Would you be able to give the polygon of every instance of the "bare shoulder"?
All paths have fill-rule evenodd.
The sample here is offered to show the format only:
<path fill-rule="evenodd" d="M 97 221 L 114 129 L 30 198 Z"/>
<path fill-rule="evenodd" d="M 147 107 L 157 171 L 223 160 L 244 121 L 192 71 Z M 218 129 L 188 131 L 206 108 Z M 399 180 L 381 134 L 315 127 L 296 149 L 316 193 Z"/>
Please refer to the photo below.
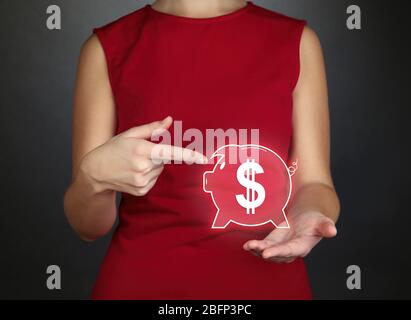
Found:
<path fill-rule="evenodd" d="M 101 85 L 101 88 L 110 89 L 108 87 L 109 77 L 108 68 L 106 60 L 106 56 L 102 45 L 97 35 L 93 33 L 83 44 L 81 48 L 79 57 L 78 66 L 78 75 L 77 79 L 80 85 L 84 87 L 84 83 L 88 87 Z"/>
<path fill-rule="evenodd" d="M 90 62 L 91 64 L 94 60 L 95 63 L 101 62 L 104 62 L 105 58 L 103 49 L 99 39 L 98 38 L 96 34 L 92 34 L 83 44 L 81 48 L 80 55 L 80 60 L 86 60 Z"/>
<path fill-rule="evenodd" d="M 322 57 L 322 48 L 320 40 L 317 34 L 313 29 L 308 26 L 305 26 L 302 34 L 301 39 L 300 50 L 302 58 L 320 59 L 321 61 Z"/>

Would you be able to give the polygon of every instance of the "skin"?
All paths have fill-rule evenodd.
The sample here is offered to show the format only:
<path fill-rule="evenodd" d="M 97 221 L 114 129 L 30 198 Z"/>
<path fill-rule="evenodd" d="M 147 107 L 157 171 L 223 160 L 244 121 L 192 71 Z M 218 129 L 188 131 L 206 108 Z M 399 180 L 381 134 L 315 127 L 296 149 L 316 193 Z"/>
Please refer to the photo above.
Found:
<path fill-rule="evenodd" d="M 246 1 L 232 0 L 175 0 L 177 1 L 169 0 L 157 0 L 152 4 L 152 8 L 158 11 L 180 16 L 198 18 L 204 18 L 213 17 L 226 14 L 235 11 L 244 7 L 247 3 Z"/>
<path fill-rule="evenodd" d="M 72 182 L 64 196 L 64 206 L 66 215 L 73 228 L 83 240 L 92 241 L 105 235 L 112 229 L 117 213 L 115 198 L 116 192 L 123 192 L 138 196 L 145 196 L 155 184 L 165 166 L 151 160 L 170 160 L 174 158 L 189 162 L 204 163 L 208 160 L 201 154 L 185 149 L 163 146 L 161 159 L 152 159 L 154 144 L 148 141 L 154 131 L 168 129 L 172 123 L 171 117 L 152 123 L 132 128 L 115 136 L 116 109 L 109 81 L 104 53 L 97 37 L 93 35 L 84 44 L 80 54 L 74 99 L 73 122 L 73 155 Z M 298 82 L 293 93 L 293 139 L 290 159 L 299 159 L 299 168 L 293 179 L 294 195 L 288 209 L 290 229 L 275 229 L 262 240 L 255 239 L 246 242 L 243 248 L 252 254 L 268 261 L 279 263 L 289 263 L 300 257 L 305 257 L 321 239 L 334 237 L 337 232 L 335 225 L 340 212 L 339 201 L 335 191 L 330 172 L 329 121 L 326 77 L 321 46 L 317 36 L 309 27 L 304 28 L 300 48 L 300 74 Z M 245 1 L 229 0 L 158 0 L 152 5 L 153 9 L 175 15 L 199 18 L 218 16 L 237 10 L 245 5 Z"/>

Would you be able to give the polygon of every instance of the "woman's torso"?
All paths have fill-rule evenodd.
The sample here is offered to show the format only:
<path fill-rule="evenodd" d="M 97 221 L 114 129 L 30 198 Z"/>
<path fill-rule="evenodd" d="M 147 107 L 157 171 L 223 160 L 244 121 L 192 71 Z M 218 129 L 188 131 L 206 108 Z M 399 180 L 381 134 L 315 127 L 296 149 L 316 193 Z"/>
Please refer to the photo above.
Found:
<path fill-rule="evenodd" d="M 162 119 L 169 114 L 182 124 L 182 134 L 188 129 L 198 129 L 206 140 L 206 129 L 248 129 L 259 129 L 259 142 L 277 152 L 283 159 L 287 159 L 291 140 L 292 92 L 298 78 L 299 68 L 299 40 L 305 22 L 278 14 L 249 3 L 245 8 L 224 16 L 202 19 L 183 18 L 158 12 L 147 6 L 104 27 L 95 29 L 105 52 L 117 110 L 117 133 L 135 126 Z M 267 262 L 248 253 L 241 247 L 247 240 L 263 238 L 274 227 L 270 225 L 254 228 L 237 228 L 230 226 L 223 230 L 211 229 L 211 222 L 217 211 L 210 197 L 202 188 L 202 174 L 211 167 L 201 165 L 171 164 L 166 166 L 153 189 L 144 198 L 123 194 L 119 210 L 120 220 L 101 268 L 93 293 L 93 298 L 150 299 L 260 299 L 311 298 L 303 259 L 284 265 Z M 170 133 L 179 135 L 175 127 Z"/>

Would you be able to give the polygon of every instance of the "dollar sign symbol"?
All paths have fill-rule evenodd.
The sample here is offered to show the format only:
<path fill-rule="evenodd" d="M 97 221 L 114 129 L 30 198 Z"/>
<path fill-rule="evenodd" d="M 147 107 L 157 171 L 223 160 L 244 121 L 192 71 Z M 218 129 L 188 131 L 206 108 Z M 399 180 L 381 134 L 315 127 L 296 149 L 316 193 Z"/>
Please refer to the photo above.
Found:
<path fill-rule="evenodd" d="M 253 158 L 251 162 L 248 158 L 247 161 L 240 166 L 237 170 L 237 179 L 240 184 L 246 188 L 246 197 L 242 194 L 236 195 L 236 200 L 242 207 L 246 209 L 247 214 L 251 214 L 249 213 L 255 214 L 255 208 L 259 207 L 263 203 L 265 199 L 265 190 L 263 186 L 255 181 L 255 174 L 265 173 L 260 164 L 256 163 Z M 254 198 L 257 192 L 257 198 Z"/>

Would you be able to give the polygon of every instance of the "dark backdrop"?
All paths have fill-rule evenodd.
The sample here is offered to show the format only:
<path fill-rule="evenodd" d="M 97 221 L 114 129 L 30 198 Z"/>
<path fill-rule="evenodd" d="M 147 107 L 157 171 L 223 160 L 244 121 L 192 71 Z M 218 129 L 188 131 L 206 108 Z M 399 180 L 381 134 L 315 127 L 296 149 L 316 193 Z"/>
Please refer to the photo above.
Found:
<path fill-rule="evenodd" d="M 328 71 L 332 128 L 332 165 L 336 186 L 342 201 L 342 214 L 339 224 L 339 236 L 335 239 L 322 242 L 307 258 L 315 298 L 411 298 L 411 259 L 408 236 L 411 219 L 407 198 L 409 193 L 408 146 L 409 70 L 408 52 L 409 30 L 404 1 L 354 1 L 362 8 L 363 30 L 350 32 L 346 27 L 346 8 L 352 1 L 304 0 L 277 0 L 273 1 L 255 1 L 255 3 L 299 18 L 307 19 L 311 27 L 316 30 L 323 44 Z M 81 44 L 90 34 L 92 28 L 106 23 L 147 3 L 146 1 L 118 0 L 62 0 L 44 1 L 2 0 L 0 4 L 1 55 L 0 102 L 1 183 L 0 228 L 0 298 L 88 298 L 99 266 L 109 242 L 109 236 L 91 244 L 80 241 L 66 223 L 62 206 L 62 195 L 70 180 L 71 150 L 71 122 L 72 96 L 76 65 Z M 361 291 L 351 291 L 346 288 L 346 267 L 353 264 L 359 265 L 362 269 L 363 287 Z M 47 5 L 58 4 L 62 10 L 62 31 L 50 31 L 45 27 Z M 62 291 L 49 291 L 46 287 L 46 266 L 58 264 L 62 270 Z"/>

